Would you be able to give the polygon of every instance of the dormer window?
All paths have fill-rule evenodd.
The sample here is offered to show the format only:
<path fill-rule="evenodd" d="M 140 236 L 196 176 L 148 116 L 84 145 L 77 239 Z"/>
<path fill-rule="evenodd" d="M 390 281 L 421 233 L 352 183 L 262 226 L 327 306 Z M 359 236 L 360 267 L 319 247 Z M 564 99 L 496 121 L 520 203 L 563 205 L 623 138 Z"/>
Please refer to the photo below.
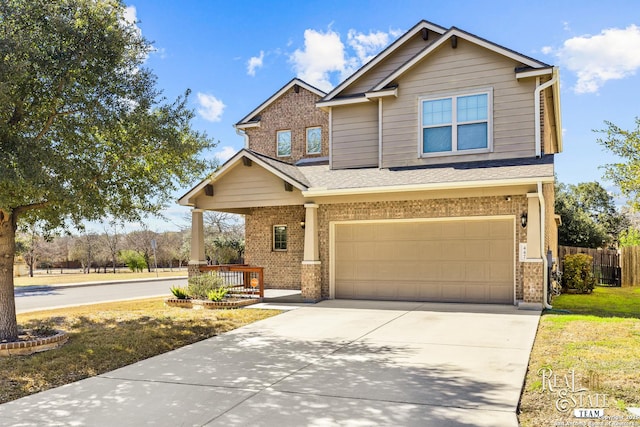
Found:
<path fill-rule="evenodd" d="M 421 152 L 423 156 L 441 155 L 454 153 L 461 154 L 490 151 L 492 144 L 492 107 L 492 95 L 491 91 L 481 93 L 458 95 L 454 96 L 420 99 L 421 125 Z"/>
<path fill-rule="evenodd" d="M 291 157 L 291 130 L 283 130 L 277 132 L 276 140 L 277 148 L 277 157 Z"/>
<path fill-rule="evenodd" d="M 321 144 L 321 127 L 312 127 L 306 129 L 306 150 L 307 154 L 320 154 L 322 149 Z"/>

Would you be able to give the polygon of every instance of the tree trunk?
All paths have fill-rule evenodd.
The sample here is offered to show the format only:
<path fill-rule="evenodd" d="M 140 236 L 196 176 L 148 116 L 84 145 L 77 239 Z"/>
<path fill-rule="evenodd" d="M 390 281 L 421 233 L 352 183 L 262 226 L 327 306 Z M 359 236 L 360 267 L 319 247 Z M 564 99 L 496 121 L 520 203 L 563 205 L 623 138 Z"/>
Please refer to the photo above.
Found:
<path fill-rule="evenodd" d="M 15 299 L 13 277 L 13 265 L 15 253 L 15 232 L 16 230 L 12 214 L 7 215 L 0 209 L 0 342 L 5 341 L 16 341 L 18 337 L 18 330 L 15 306 Z"/>

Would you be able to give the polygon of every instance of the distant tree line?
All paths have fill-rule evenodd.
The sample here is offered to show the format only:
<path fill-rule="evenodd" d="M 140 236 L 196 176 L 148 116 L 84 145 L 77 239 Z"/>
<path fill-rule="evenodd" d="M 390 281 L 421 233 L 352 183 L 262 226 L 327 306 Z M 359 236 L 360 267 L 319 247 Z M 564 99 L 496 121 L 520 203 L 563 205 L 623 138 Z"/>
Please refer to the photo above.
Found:
<path fill-rule="evenodd" d="M 48 233 L 42 225 L 37 221 L 20 228 L 17 234 L 17 261 L 23 260 L 28 268 L 31 277 L 36 269 L 58 269 L 81 268 L 84 273 L 94 272 L 115 273 L 119 267 L 127 267 L 133 271 L 152 271 L 156 261 L 158 268 L 169 269 L 180 268 L 186 265 L 190 259 L 191 229 L 186 227 L 178 231 L 155 232 L 143 226 L 140 230 L 126 232 L 122 223 L 112 222 L 104 223 L 101 231 L 87 231 L 55 235 Z M 216 212 L 205 212 L 205 254 L 211 263 L 225 264 L 242 262 L 244 254 L 244 221 L 242 216 Z M 155 242 L 155 260 L 152 242 Z"/>

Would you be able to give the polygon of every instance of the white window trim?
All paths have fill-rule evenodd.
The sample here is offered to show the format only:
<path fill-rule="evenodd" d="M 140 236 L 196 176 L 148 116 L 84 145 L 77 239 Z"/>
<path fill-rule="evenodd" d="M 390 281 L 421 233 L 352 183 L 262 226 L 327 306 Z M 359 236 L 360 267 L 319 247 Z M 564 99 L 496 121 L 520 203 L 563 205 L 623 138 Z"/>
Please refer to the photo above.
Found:
<path fill-rule="evenodd" d="M 309 127 L 305 129 L 305 136 L 306 154 L 321 154 L 322 152 L 322 127 L 320 126 L 312 126 L 314 127 Z M 309 152 L 308 130 L 319 129 L 320 131 L 320 146 L 318 147 L 321 149 L 317 152 Z"/>
<path fill-rule="evenodd" d="M 276 156 L 279 157 L 291 157 L 293 149 L 292 132 L 290 129 L 284 129 L 286 130 L 282 130 L 276 131 L 276 142 L 275 140 L 276 146 Z M 279 150 L 279 136 L 281 133 L 285 133 L 288 132 L 290 136 L 290 154 L 288 155 L 280 155 Z"/>
<path fill-rule="evenodd" d="M 485 88 L 470 91 L 456 92 L 428 95 L 418 97 L 418 109 L 419 113 L 418 122 L 418 156 L 422 158 L 477 154 L 493 152 L 493 88 Z M 487 111 L 487 127 L 488 131 L 487 140 L 487 148 L 483 148 L 464 150 L 457 150 L 457 122 L 456 118 L 457 110 L 457 98 L 466 96 L 481 95 L 486 93 L 488 106 Z M 424 127 L 422 123 L 423 113 L 423 101 L 430 101 L 439 100 L 452 98 L 452 150 L 448 151 L 429 153 L 423 152 L 423 131 Z M 476 123 L 474 122 L 465 122 L 465 124 Z M 483 123 L 484 119 L 476 122 Z"/>
<path fill-rule="evenodd" d="M 288 243 L 289 237 L 288 228 L 287 224 L 274 224 L 272 228 L 272 249 L 273 251 L 282 252 L 286 252 L 288 249 Z M 276 227 L 285 227 L 286 233 L 286 249 L 277 249 L 276 246 Z"/>

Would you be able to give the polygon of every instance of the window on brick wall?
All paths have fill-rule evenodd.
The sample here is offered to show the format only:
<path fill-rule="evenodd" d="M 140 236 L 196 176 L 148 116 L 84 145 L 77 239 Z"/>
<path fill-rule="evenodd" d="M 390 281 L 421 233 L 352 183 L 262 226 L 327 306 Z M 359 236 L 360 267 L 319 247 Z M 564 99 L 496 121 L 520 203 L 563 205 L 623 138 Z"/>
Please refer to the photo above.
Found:
<path fill-rule="evenodd" d="M 306 146 L 307 154 L 317 154 L 321 153 L 321 127 L 306 128 Z"/>
<path fill-rule="evenodd" d="M 287 251 L 287 225 L 273 225 L 273 251 Z"/>
<path fill-rule="evenodd" d="M 287 157 L 291 156 L 291 130 L 283 130 L 277 132 L 277 157 Z"/>

